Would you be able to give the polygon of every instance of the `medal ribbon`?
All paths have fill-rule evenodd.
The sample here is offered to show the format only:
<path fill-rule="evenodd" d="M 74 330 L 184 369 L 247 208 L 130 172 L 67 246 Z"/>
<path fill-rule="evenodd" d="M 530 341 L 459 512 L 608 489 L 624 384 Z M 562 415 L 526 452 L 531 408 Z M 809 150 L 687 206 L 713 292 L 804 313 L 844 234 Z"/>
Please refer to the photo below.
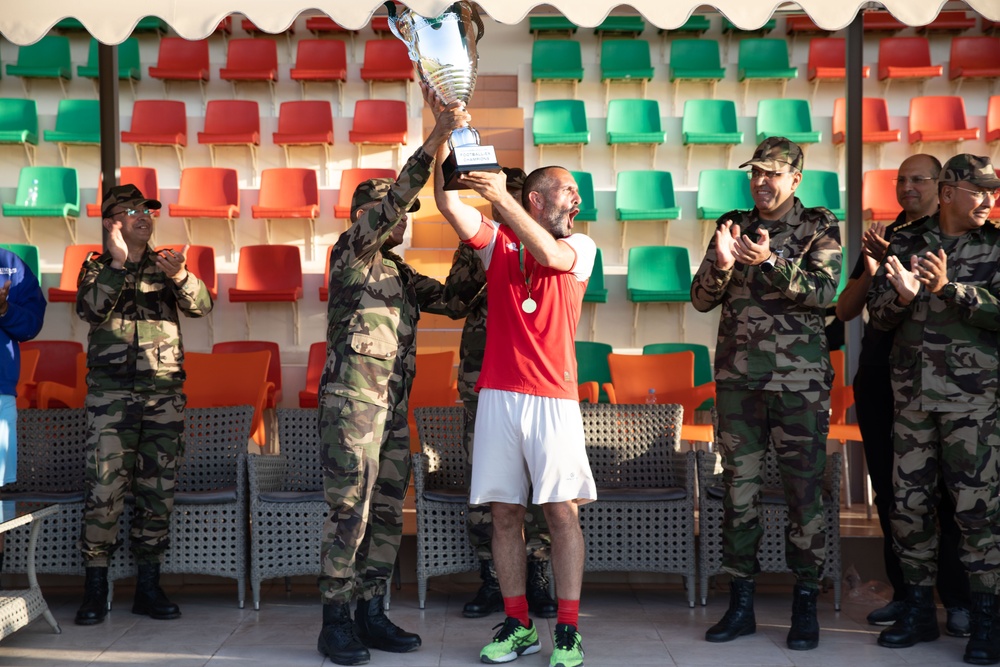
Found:
<path fill-rule="evenodd" d="M 534 269 L 531 274 L 525 273 L 525 252 L 523 243 L 520 243 L 519 248 L 519 264 L 520 270 L 525 279 L 525 283 L 527 292 L 528 299 L 531 299 L 531 285 Z"/>

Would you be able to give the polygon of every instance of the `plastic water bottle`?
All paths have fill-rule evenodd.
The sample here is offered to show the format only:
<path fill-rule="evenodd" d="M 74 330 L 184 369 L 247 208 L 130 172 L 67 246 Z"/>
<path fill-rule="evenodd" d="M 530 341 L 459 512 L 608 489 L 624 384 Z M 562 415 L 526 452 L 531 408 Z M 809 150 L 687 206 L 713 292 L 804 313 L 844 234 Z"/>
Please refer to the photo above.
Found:
<path fill-rule="evenodd" d="M 648 405 L 652 405 L 657 404 L 657 400 L 656 393 L 654 388 L 650 388 L 645 402 Z"/>
<path fill-rule="evenodd" d="M 38 179 L 33 179 L 32 184 L 27 193 L 24 205 L 33 207 L 36 206 L 38 197 Z"/>

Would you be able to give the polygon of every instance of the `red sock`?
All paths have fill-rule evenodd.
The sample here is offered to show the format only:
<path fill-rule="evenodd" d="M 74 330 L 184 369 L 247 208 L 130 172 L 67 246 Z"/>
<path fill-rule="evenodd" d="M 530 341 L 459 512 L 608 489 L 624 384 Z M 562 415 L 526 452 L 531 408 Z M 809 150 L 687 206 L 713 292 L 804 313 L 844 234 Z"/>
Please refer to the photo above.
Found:
<path fill-rule="evenodd" d="M 578 628 L 579 608 L 580 600 L 570 600 L 558 598 L 557 624 L 564 624 L 571 625 L 575 628 Z"/>
<path fill-rule="evenodd" d="M 528 613 L 528 605 L 525 594 L 519 596 L 509 597 L 503 597 L 505 614 L 509 617 L 516 618 L 519 622 L 526 627 L 531 627 L 531 623 Z"/>

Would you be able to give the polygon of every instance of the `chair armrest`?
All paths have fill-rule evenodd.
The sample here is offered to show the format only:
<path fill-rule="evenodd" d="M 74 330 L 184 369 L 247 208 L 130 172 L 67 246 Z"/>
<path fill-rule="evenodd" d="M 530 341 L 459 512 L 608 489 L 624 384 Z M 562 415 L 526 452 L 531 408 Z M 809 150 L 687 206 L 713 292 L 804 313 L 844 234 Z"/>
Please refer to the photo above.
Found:
<path fill-rule="evenodd" d="M 83 408 L 86 396 L 86 385 L 82 385 L 82 392 L 80 387 L 72 387 L 52 381 L 43 381 L 38 383 L 36 393 L 38 406 L 42 409 L 56 408 L 58 407 Z"/>
<path fill-rule="evenodd" d="M 693 424 L 695 412 L 700 405 L 707 400 L 715 397 L 715 383 L 707 383 L 695 387 L 672 391 L 657 393 L 658 402 L 668 404 L 673 403 L 682 405 L 684 410 L 683 422 Z"/>
<path fill-rule="evenodd" d="M 588 381 L 578 385 L 579 400 L 582 402 L 586 401 L 595 404 L 599 402 L 599 384 L 595 381 Z"/>
<path fill-rule="evenodd" d="M 248 490 L 248 485 L 247 464 L 246 459 L 248 454 L 244 452 L 240 452 L 237 456 L 237 472 L 236 485 L 237 503 L 245 510 L 247 506 L 246 501 Z"/>
<path fill-rule="evenodd" d="M 261 493 L 274 492 L 282 489 L 286 475 L 287 467 L 287 459 L 282 455 L 265 455 L 251 454 L 247 458 L 248 475 L 251 499 L 255 500 Z"/>
<path fill-rule="evenodd" d="M 696 451 L 697 471 L 700 498 L 704 498 L 709 487 L 715 485 L 722 483 L 722 472 L 716 472 L 719 462 L 719 457 L 716 453 L 703 450 Z"/>
<path fill-rule="evenodd" d="M 422 503 L 424 490 L 425 492 L 427 471 L 429 466 L 429 459 L 424 453 L 412 453 L 412 468 L 414 484 L 415 497 L 416 503 Z"/>
<path fill-rule="evenodd" d="M 609 398 L 609 404 L 616 404 L 618 403 L 614 387 L 612 383 L 603 383 L 602 387 Z"/>

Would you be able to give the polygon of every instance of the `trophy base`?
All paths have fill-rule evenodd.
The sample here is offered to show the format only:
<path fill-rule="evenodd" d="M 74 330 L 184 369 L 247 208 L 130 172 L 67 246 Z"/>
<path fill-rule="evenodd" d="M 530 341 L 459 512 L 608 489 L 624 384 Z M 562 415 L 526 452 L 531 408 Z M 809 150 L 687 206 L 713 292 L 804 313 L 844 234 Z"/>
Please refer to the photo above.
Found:
<path fill-rule="evenodd" d="M 460 182 L 459 178 L 461 174 L 476 171 L 499 172 L 502 168 L 497 162 L 494 148 L 490 146 L 463 146 L 454 148 L 442 164 L 442 170 L 445 182 L 444 190 L 460 190 L 469 189 Z"/>

